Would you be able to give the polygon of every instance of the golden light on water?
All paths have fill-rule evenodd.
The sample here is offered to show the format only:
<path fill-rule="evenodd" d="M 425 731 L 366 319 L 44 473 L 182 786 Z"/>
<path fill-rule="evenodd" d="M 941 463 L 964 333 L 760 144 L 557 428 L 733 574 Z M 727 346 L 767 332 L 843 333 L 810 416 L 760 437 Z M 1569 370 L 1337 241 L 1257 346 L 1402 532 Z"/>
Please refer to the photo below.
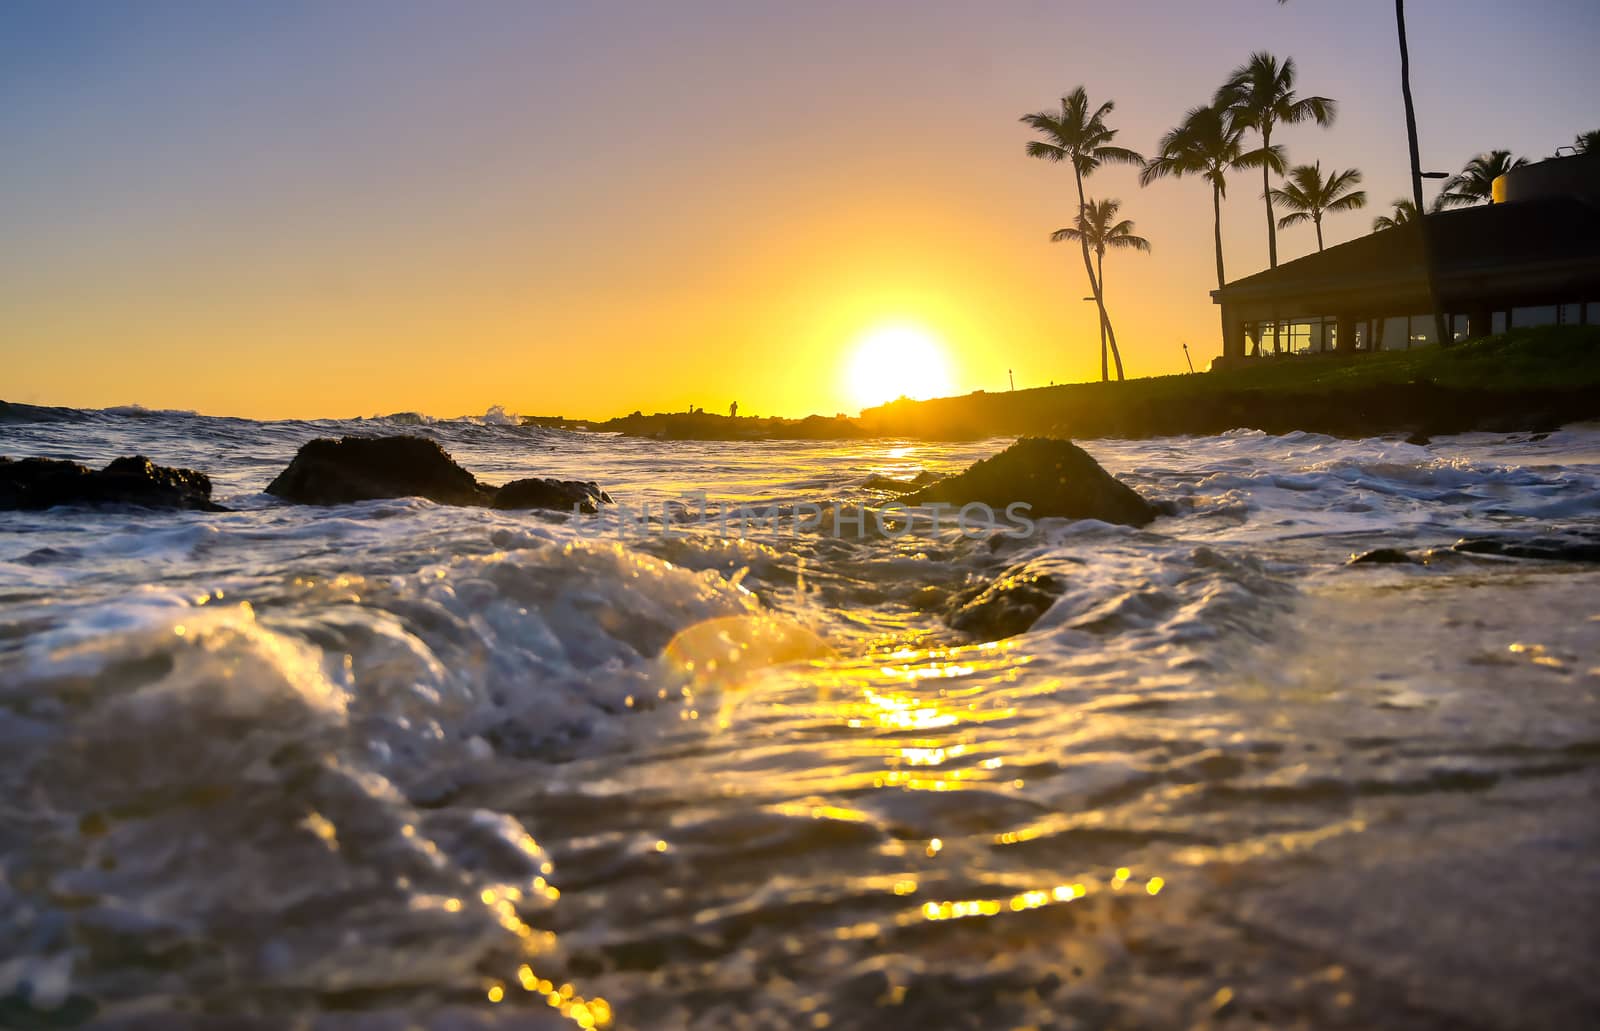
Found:
<path fill-rule="evenodd" d="M 903 397 L 921 400 L 954 393 L 945 346 L 933 332 L 914 324 L 893 324 L 874 328 L 863 334 L 853 351 L 846 372 L 846 384 L 850 395 L 861 407 L 870 407 Z"/>

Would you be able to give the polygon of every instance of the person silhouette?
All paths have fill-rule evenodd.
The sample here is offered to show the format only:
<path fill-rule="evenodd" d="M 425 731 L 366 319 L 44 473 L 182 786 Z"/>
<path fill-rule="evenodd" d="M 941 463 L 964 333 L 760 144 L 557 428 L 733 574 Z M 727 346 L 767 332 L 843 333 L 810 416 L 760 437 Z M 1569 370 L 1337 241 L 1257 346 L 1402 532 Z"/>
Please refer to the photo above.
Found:
<path fill-rule="evenodd" d="M 738 406 L 737 400 L 730 404 L 729 413 L 730 418 L 737 418 Z"/>

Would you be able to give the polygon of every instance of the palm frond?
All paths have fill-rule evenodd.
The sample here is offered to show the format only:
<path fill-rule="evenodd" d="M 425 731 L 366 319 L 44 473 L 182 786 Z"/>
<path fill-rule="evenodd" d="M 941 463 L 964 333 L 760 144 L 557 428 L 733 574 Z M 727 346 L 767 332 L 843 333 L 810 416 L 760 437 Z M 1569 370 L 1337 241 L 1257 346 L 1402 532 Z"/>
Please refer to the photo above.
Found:
<path fill-rule="evenodd" d="M 1282 121 L 1289 124 L 1297 124 L 1312 120 L 1322 127 L 1331 126 L 1337 114 L 1337 102 L 1328 97 L 1314 96 L 1292 101 L 1284 107 Z"/>
<path fill-rule="evenodd" d="M 1127 148 L 1111 146 L 1097 148 L 1093 155 L 1099 163 L 1139 165 L 1144 164 L 1145 158 L 1139 153 Z"/>
<path fill-rule="evenodd" d="M 1365 207 L 1367 203 L 1367 194 L 1363 191 L 1355 191 L 1336 199 L 1327 204 L 1324 210 L 1330 212 L 1339 212 L 1357 210 Z"/>
<path fill-rule="evenodd" d="M 1373 222 L 1373 228 L 1375 232 L 1396 228 L 1414 221 L 1418 216 L 1416 205 L 1411 199 L 1399 198 L 1392 202 L 1392 211 L 1390 215 L 1376 217 Z"/>
<path fill-rule="evenodd" d="M 1027 142 L 1025 150 L 1028 156 L 1052 161 L 1062 161 L 1068 157 L 1067 151 L 1062 147 L 1058 145 L 1036 140 Z"/>

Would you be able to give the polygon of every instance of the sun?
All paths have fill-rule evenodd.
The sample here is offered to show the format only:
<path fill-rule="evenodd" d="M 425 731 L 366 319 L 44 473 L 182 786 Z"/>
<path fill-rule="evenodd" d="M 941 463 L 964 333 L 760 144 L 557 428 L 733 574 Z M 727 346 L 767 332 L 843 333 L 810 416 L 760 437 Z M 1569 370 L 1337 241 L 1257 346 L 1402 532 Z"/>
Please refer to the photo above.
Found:
<path fill-rule="evenodd" d="M 903 324 L 874 327 L 860 337 L 849 360 L 846 372 L 846 383 L 852 397 L 863 409 L 903 397 L 921 400 L 953 393 L 944 346 L 935 334 L 919 326 Z"/>

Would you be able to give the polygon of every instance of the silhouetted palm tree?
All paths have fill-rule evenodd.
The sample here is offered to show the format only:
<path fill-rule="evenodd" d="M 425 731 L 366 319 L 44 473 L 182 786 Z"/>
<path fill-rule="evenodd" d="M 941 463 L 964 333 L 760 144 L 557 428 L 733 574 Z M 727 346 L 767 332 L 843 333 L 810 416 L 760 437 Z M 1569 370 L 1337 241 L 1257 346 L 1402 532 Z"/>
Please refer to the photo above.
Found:
<path fill-rule="evenodd" d="M 1469 161 L 1462 171 L 1447 181 L 1443 191 L 1435 201 L 1434 210 L 1441 210 L 1492 201 L 1492 184 L 1496 178 L 1527 163 L 1522 157 L 1513 159 L 1509 150 L 1495 150 L 1475 157 Z"/>
<path fill-rule="evenodd" d="M 1225 84 L 1218 90 L 1213 102 L 1215 106 L 1228 109 L 1239 126 L 1257 130 L 1263 151 L 1271 150 L 1273 129 L 1279 124 L 1295 124 L 1311 120 L 1322 126 L 1332 125 L 1336 112 L 1336 103 L 1329 98 L 1318 96 L 1300 98 L 1295 91 L 1295 64 L 1292 58 L 1281 61 L 1272 54 L 1263 51 L 1252 54 L 1248 62 L 1234 70 Z M 1263 162 L 1261 166 L 1267 215 L 1270 268 L 1278 265 L 1270 164 Z"/>
<path fill-rule="evenodd" d="M 1362 174 L 1356 169 L 1334 172 L 1324 179 L 1318 164 L 1297 166 L 1289 171 L 1285 187 L 1272 190 L 1272 197 L 1292 213 L 1278 219 L 1277 226 L 1281 229 L 1310 220 L 1315 226 L 1319 253 L 1324 249 L 1322 220 L 1325 213 L 1348 211 L 1366 207 L 1367 197 L 1364 191 L 1354 189 L 1362 180 Z"/>
<path fill-rule="evenodd" d="M 1373 222 L 1373 232 L 1400 227 L 1415 220 L 1418 216 L 1418 209 L 1413 201 L 1405 198 L 1397 198 L 1393 203 L 1393 212 L 1389 215 L 1376 217 Z"/>
<path fill-rule="evenodd" d="M 1050 237 L 1053 242 L 1078 241 L 1092 249 L 1096 257 L 1096 273 L 1103 294 L 1105 287 L 1103 268 L 1103 260 L 1107 249 L 1132 249 L 1149 253 L 1151 246 L 1147 239 L 1134 234 L 1134 223 L 1130 220 L 1117 220 L 1121 201 L 1112 199 L 1088 202 L 1075 220 L 1075 226 L 1056 230 Z M 1105 328 L 1109 323 L 1109 316 L 1102 327 L 1101 348 L 1102 381 L 1107 380 L 1107 340 Z"/>
<path fill-rule="evenodd" d="M 1086 203 L 1083 180 L 1106 163 L 1142 164 L 1144 159 L 1138 152 L 1113 145 L 1118 131 L 1108 127 L 1105 120 L 1114 108 L 1114 102 L 1108 100 L 1092 110 L 1085 89 L 1081 86 L 1062 98 L 1060 113 L 1048 111 L 1025 115 L 1020 120 L 1043 135 L 1043 139 L 1028 142 L 1026 151 L 1029 156 L 1055 162 L 1071 161 L 1078 195 L 1080 218 L 1085 211 Z M 1083 259 L 1096 303 L 1103 332 L 1107 335 L 1111 352 L 1116 364 L 1118 381 L 1123 380 L 1123 368 L 1114 333 L 1106 313 L 1102 292 L 1091 261 L 1088 244 L 1084 242 L 1082 248 Z"/>
<path fill-rule="evenodd" d="M 1414 100 L 1410 77 L 1410 54 L 1406 25 L 1404 0 L 1394 0 L 1400 64 L 1401 87 L 1406 121 L 1414 211 L 1420 213 L 1424 208 L 1420 147 Z M 1431 246 L 1424 222 L 1421 241 L 1431 305 L 1434 309 L 1434 319 L 1437 338 L 1447 347 L 1451 339 L 1442 314 L 1438 309 L 1437 296 L 1434 284 Z M 1278 0 L 1281 6 L 1287 0 Z"/>
<path fill-rule="evenodd" d="M 1575 139 L 1573 146 L 1578 153 L 1584 153 L 1600 151 L 1600 129 L 1579 134 Z"/>
<path fill-rule="evenodd" d="M 1220 216 L 1221 201 L 1226 197 L 1228 171 L 1264 164 L 1281 174 L 1283 167 L 1281 151 L 1274 147 L 1245 154 L 1243 147 L 1244 127 L 1236 123 L 1229 111 L 1212 106 L 1202 106 L 1189 111 L 1181 124 L 1163 136 L 1158 146 L 1158 155 L 1145 164 L 1140 176 L 1141 185 L 1169 175 L 1178 178 L 1188 175 L 1200 175 L 1212 185 L 1216 268 L 1219 287 L 1226 286 Z"/>
<path fill-rule="evenodd" d="M 1410 62 L 1408 38 L 1406 29 L 1404 0 L 1395 0 L 1396 22 L 1401 62 L 1401 86 L 1406 120 L 1412 179 L 1413 197 L 1411 208 L 1413 212 L 1420 212 L 1424 205 L 1419 141 L 1413 96 L 1410 80 Z M 1281 6 L 1288 0 L 1277 0 Z"/>

